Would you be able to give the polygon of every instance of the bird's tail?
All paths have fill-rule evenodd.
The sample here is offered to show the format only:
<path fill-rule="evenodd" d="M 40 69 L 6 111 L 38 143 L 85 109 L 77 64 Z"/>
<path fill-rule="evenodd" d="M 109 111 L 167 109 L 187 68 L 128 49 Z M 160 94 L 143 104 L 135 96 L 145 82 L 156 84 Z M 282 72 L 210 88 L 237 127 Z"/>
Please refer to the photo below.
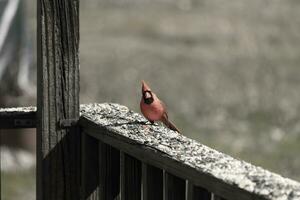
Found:
<path fill-rule="evenodd" d="M 178 133 L 182 133 L 181 132 L 172 122 L 167 119 L 169 118 L 163 117 L 162 121 L 166 126 L 172 130 L 177 131 Z"/>

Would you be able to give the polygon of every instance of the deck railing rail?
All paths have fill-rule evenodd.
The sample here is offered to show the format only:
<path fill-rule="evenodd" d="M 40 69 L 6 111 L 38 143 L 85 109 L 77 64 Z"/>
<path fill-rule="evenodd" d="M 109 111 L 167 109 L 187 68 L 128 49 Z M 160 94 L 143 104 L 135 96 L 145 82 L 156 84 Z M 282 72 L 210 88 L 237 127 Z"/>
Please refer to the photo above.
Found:
<path fill-rule="evenodd" d="M 80 163 L 77 167 L 80 171 L 80 199 L 101 199 L 110 200 L 114 199 L 127 200 L 202 200 L 211 200 L 222 199 L 233 200 L 272 199 L 276 200 L 287 199 L 300 199 L 300 183 L 271 172 L 262 168 L 234 158 L 210 148 L 198 142 L 157 124 L 152 125 L 142 116 L 121 105 L 108 103 L 100 104 L 91 104 L 81 105 L 80 110 L 81 114 L 78 124 L 81 134 L 81 150 Z M 18 122 L 21 115 L 22 120 L 35 122 L 35 107 L 28 108 L 0 109 L 0 119 L 15 118 Z M 11 120 L 5 124 L 5 128 L 16 128 L 15 120 Z M 23 128 L 30 127 L 35 127 L 35 123 L 29 125 L 24 124 Z"/>

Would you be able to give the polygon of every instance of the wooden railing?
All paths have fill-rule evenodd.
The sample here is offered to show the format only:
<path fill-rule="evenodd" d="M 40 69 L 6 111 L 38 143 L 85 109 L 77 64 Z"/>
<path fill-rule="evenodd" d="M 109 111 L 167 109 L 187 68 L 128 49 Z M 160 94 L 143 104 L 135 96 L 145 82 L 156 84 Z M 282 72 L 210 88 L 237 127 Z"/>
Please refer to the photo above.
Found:
<path fill-rule="evenodd" d="M 151 125 L 140 115 L 121 105 L 120 104 L 95 104 L 81 105 L 81 116 L 78 124 L 81 131 L 81 164 L 76 166 L 81 172 L 81 199 L 100 199 L 110 200 L 114 199 L 129 200 L 199 200 L 225 199 L 229 200 L 278 199 L 296 200 L 300 199 L 300 183 L 286 178 L 240 160 L 235 159 L 157 124 Z M 5 127 L 12 128 L 21 127 L 35 127 L 34 123 L 30 125 L 19 126 L 18 121 L 35 122 L 35 108 L 30 108 L 0 109 L 0 120 L 9 118 L 14 120 L 7 120 Z"/>
<path fill-rule="evenodd" d="M 82 172 L 82 178 L 84 189 L 84 199 L 116 199 L 119 195 L 121 199 L 132 200 L 142 199 L 147 200 L 192 200 L 201 199 L 205 200 L 216 199 L 241 200 L 260 199 L 300 199 L 300 183 L 291 180 L 240 160 L 235 159 L 161 126 L 157 125 L 152 126 L 140 115 L 131 111 L 127 107 L 114 104 L 93 104 L 81 106 L 81 112 L 80 125 L 83 131 Z"/>
<path fill-rule="evenodd" d="M 197 199 L 205 200 L 209 199 L 246 200 L 266 199 L 283 200 L 300 200 L 300 183 L 286 178 L 245 162 L 235 159 L 161 126 L 157 125 L 151 125 L 140 115 L 131 111 L 126 107 L 115 104 L 96 104 L 82 105 L 79 111 L 79 0 L 37 0 L 37 108 L 24 108 L 0 109 L 0 128 L 37 128 L 37 188 L 36 199 L 41 200 L 70 200 L 101 199 L 110 200 L 114 199 L 127 200 L 190 200 Z"/>

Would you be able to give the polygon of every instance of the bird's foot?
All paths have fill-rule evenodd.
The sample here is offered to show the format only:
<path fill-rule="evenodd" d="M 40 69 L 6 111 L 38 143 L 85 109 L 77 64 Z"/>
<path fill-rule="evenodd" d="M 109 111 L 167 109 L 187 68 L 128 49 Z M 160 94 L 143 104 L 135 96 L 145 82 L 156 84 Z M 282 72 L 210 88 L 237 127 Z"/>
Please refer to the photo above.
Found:
<path fill-rule="evenodd" d="M 149 121 L 150 123 L 150 125 L 155 126 L 159 126 L 159 124 L 158 124 L 153 121 Z"/>
<path fill-rule="evenodd" d="M 157 126 L 157 124 L 153 121 L 149 121 L 151 120 L 147 121 L 146 121 L 144 125 L 143 124 L 144 129 L 149 129 L 149 125 L 153 126 Z"/>

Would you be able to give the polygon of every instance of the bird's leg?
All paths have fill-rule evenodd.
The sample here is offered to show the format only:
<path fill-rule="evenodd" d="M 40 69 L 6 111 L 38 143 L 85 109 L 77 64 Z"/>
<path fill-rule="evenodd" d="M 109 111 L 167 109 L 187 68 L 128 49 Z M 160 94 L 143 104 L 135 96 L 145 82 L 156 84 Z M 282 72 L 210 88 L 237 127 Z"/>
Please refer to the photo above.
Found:
<path fill-rule="evenodd" d="M 150 122 L 152 126 L 158 126 L 158 124 L 155 124 L 155 122 L 151 120 L 148 121 Z"/>

